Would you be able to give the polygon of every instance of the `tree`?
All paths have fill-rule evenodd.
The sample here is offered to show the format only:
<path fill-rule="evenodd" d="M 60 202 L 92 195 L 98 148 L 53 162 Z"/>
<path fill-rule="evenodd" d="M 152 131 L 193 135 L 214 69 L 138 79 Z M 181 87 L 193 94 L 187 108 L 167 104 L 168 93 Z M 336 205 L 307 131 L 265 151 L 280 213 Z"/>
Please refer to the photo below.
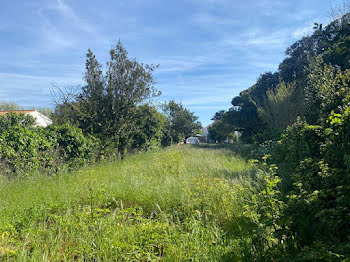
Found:
<path fill-rule="evenodd" d="M 225 110 L 219 110 L 221 111 L 216 112 L 212 119 L 210 119 L 215 121 L 216 120 L 221 120 L 223 117 L 225 113 Z"/>
<path fill-rule="evenodd" d="M 79 122 L 81 127 L 85 132 L 92 133 L 99 136 L 99 137 L 103 137 L 107 135 L 104 129 L 105 125 L 112 119 L 106 119 L 106 103 L 107 99 L 105 94 L 106 84 L 106 79 L 103 75 L 102 70 L 102 66 L 98 62 L 93 52 L 89 49 L 86 58 L 86 70 L 84 78 L 86 85 L 82 88 L 81 92 L 78 96 L 77 100 L 80 108 L 78 108 L 80 117 Z"/>
<path fill-rule="evenodd" d="M 0 111 L 8 111 L 19 110 L 23 110 L 23 107 L 22 107 L 17 104 L 13 102 L 9 102 L 2 100 L 0 100 Z"/>
<path fill-rule="evenodd" d="M 134 59 L 130 59 L 126 50 L 119 41 L 116 46 L 110 50 L 110 58 L 107 64 L 106 74 L 103 74 L 102 67 L 98 62 L 92 51 L 88 50 L 86 62 L 86 72 L 84 78 L 86 85 L 76 92 L 65 92 L 58 89 L 59 102 L 56 107 L 56 113 L 63 116 L 71 122 L 76 123 L 86 133 L 94 134 L 109 144 L 114 144 L 123 155 L 127 148 L 132 142 L 133 135 L 137 130 L 136 120 L 138 112 L 138 107 L 147 100 L 161 94 L 153 86 L 155 82 L 152 74 L 157 66 L 140 63 Z"/>
<path fill-rule="evenodd" d="M 310 35 L 302 38 L 291 45 L 285 52 L 286 58 L 280 63 L 278 71 L 274 73 L 268 72 L 261 75 L 255 84 L 232 99 L 232 106 L 239 107 L 238 111 L 227 112 L 230 124 L 235 128 L 243 131 L 242 139 L 248 142 L 262 142 L 266 140 L 273 139 L 288 125 L 293 124 L 296 120 L 296 116 L 306 117 L 309 123 L 316 124 L 320 119 L 319 114 L 326 116 L 330 109 L 341 103 L 334 96 L 342 97 L 338 93 L 348 89 L 345 83 L 343 89 L 336 90 L 328 87 L 326 92 L 319 89 L 324 86 L 323 78 L 331 79 L 325 84 L 329 86 L 331 81 L 341 81 L 341 76 L 335 77 L 335 71 L 344 71 L 350 68 L 350 13 L 346 13 L 325 26 L 315 23 L 314 32 Z M 335 69 L 328 68 L 325 72 L 321 67 L 315 67 L 315 62 L 308 58 L 318 56 L 323 62 L 332 65 Z M 324 96 L 323 102 L 317 100 Z M 345 6 L 349 6 L 344 4 L 343 10 L 346 10 Z M 333 105 L 325 100 L 332 101 Z M 346 78 L 346 72 L 342 75 Z M 328 103 L 327 107 L 324 103 Z"/>
<path fill-rule="evenodd" d="M 150 147 L 160 147 L 164 134 L 167 121 L 166 117 L 162 114 L 153 106 L 146 104 L 138 107 L 137 110 L 138 111 L 136 121 L 136 125 L 137 129 L 133 136 L 132 148 L 141 148 L 146 149 Z"/>
<path fill-rule="evenodd" d="M 274 90 L 278 86 L 279 80 L 279 73 L 274 73 L 268 72 L 263 74 L 258 78 L 257 83 L 248 89 L 242 92 L 236 97 L 232 99 L 233 110 L 229 111 L 226 117 L 226 121 L 231 124 L 234 130 L 238 130 L 243 131 L 242 140 L 252 143 L 254 139 L 259 139 L 256 134 L 259 134 L 266 130 L 266 123 L 260 114 L 259 110 L 263 104 L 267 100 L 267 96 L 266 92 L 269 90 Z"/>
<path fill-rule="evenodd" d="M 302 115 L 304 112 L 304 94 L 301 89 L 297 89 L 297 84 L 295 81 L 290 83 L 286 83 L 283 81 L 276 86 L 275 90 L 269 89 L 266 93 L 267 98 L 263 104 L 259 108 L 259 113 L 264 121 L 267 123 L 268 128 L 268 132 L 281 132 L 290 125 L 294 124 L 298 116 Z"/>
<path fill-rule="evenodd" d="M 137 106 L 147 99 L 161 95 L 153 86 L 155 82 L 152 75 L 157 66 L 139 63 L 135 59 L 133 60 L 129 59 L 127 50 L 126 50 L 119 41 L 115 48 L 110 49 L 110 60 L 107 65 L 105 96 L 105 116 L 107 120 L 108 127 L 106 130 L 106 134 L 111 137 L 113 141 L 117 143 L 118 147 L 122 150 L 126 148 L 131 140 L 132 135 L 135 131 L 135 119 L 137 115 Z"/>
<path fill-rule="evenodd" d="M 183 107 L 182 103 L 177 103 L 172 100 L 167 103 L 163 105 L 163 110 L 169 122 L 168 131 L 173 143 L 177 143 L 184 140 L 188 137 L 193 135 L 201 129 L 201 124 L 198 120 L 198 117 L 194 115 L 194 113 Z"/>
<path fill-rule="evenodd" d="M 233 138 L 234 134 L 234 129 L 233 131 L 232 127 L 227 121 L 223 120 L 216 120 L 209 128 L 210 139 L 216 142 L 221 143 L 225 141 L 225 140 L 229 138 Z"/>
<path fill-rule="evenodd" d="M 321 56 L 314 57 L 310 57 L 310 64 L 307 69 L 308 73 L 308 84 L 305 89 L 306 94 L 307 114 L 307 120 L 314 125 L 324 121 L 328 116 L 328 115 L 332 110 L 336 113 L 342 113 L 344 109 L 350 102 L 350 71 L 349 69 L 342 71 L 339 66 L 333 66 L 329 64 L 325 64 Z"/>
<path fill-rule="evenodd" d="M 50 118 L 54 112 L 55 111 L 51 108 L 47 107 L 39 107 L 37 110 L 37 111 L 46 116 Z"/>

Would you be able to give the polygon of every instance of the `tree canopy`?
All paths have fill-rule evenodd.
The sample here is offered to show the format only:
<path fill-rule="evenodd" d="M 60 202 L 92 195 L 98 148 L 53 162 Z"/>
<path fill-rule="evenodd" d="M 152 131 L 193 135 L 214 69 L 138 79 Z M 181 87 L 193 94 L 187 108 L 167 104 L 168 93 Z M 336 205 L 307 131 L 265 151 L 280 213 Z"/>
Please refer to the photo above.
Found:
<path fill-rule="evenodd" d="M 287 126 L 292 125 L 296 121 L 298 116 L 304 118 L 311 123 L 316 123 L 319 118 L 318 111 L 316 105 L 321 106 L 316 98 L 314 108 L 310 109 L 310 96 L 320 96 L 319 88 L 312 89 L 310 83 L 310 77 L 315 76 L 319 80 L 317 85 L 321 86 L 323 81 L 319 73 L 315 72 L 314 59 L 311 57 L 318 57 L 322 59 L 322 63 L 332 65 L 337 70 L 344 70 L 350 68 L 350 13 L 347 13 L 326 26 L 316 24 L 312 34 L 297 41 L 287 48 L 286 52 L 286 57 L 280 64 L 276 72 L 268 72 L 261 74 L 254 85 L 240 93 L 239 96 L 233 98 L 231 103 L 234 108 L 239 108 L 239 110 L 230 110 L 226 112 L 227 116 L 225 120 L 234 130 L 242 130 L 243 134 L 242 138 L 246 141 L 262 143 L 265 140 L 278 137 Z M 328 74 L 334 74 L 331 69 L 332 68 L 328 67 Z M 340 79 L 328 78 L 337 81 L 341 81 Z M 218 116 L 223 115 L 223 112 L 218 112 Z M 311 75 L 310 70 L 314 70 Z M 220 120 L 215 117 L 214 120 Z M 334 95 L 329 93 L 330 96 Z"/>
<path fill-rule="evenodd" d="M 89 49 L 86 56 L 86 69 L 84 77 L 85 85 L 77 88 L 56 88 L 55 93 L 57 98 L 54 120 L 59 123 L 68 122 L 81 128 L 84 133 L 96 136 L 105 144 L 114 145 L 122 155 L 129 148 L 142 148 L 160 143 L 166 145 L 172 142 L 177 142 L 191 135 L 201 127 L 197 117 L 180 103 L 171 101 L 162 107 L 165 116 L 159 112 L 156 107 L 152 106 L 151 99 L 162 94 L 154 87 L 155 81 L 153 73 L 157 66 L 144 64 L 128 57 L 128 53 L 120 41 L 109 51 L 109 60 L 106 64 L 106 72 L 102 70 L 102 66 L 97 60 L 93 52 Z"/>
<path fill-rule="evenodd" d="M 201 123 L 198 121 L 198 117 L 194 115 L 194 113 L 183 107 L 182 103 L 177 103 L 172 100 L 164 104 L 162 108 L 168 120 L 168 131 L 169 135 L 174 143 L 177 143 L 183 141 L 188 137 L 193 135 L 201 129 L 202 127 Z"/>

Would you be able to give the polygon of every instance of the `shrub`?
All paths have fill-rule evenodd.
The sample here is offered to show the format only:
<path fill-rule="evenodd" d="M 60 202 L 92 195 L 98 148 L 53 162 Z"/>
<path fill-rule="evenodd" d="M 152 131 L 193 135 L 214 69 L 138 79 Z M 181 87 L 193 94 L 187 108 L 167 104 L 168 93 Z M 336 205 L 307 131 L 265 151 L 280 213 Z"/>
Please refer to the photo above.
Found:
<path fill-rule="evenodd" d="M 96 148 L 98 148 L 98 141 L 92 137 L 84 137 L 81 130 L 78 128 L 67 125 L 59 126 L 51 126 L 47 128 L 33 128 L 34 119 L 28 116 L 12 114 L 8 114 L 0 118 L 0 174 L 10 177 L 27 175 L 42 172 L 53 173 L 65 169 L 70 169 L 79 167 L 93 160 L 96 153 Z"/>
<path fill-rule="evenodd" d="M 41 136 L 29 129 L 23 127 L 23 126 L 18 125 L 13 127 L 12 127 L 7 130 L 2 132 L 0 136 L 0 145 L 1 167 L 2 173 L 9 176 L 13 174 L 21 174 L 27 172 L 32 172 L 38 169 L 39 165 L 39 161 L 38 160 L 39 156 L 38 152 L 40 149 L 41 145 L 45 144 L 45 142 Z"/>
<path fill-rule="evenodd" d="M 97 139 L 92 136 L 84 136 L 81 129 L 72 126 L 68 124 L 58 126 L 49 126 L 45 131 L 47 140 L 55 140 L 55 149 L 59 151 L 59 155 L 62 160 L 67 163 L 69 167 L 79 167 L 94 160 L 94 158 L 98 152 L 98 147 L 99 143 Z"/>
<path fill-rule="evenodd" d="M 275 150 L 273 154 L 273 161 L 280 167 L 278 172 L 282 179 L 282 192 L 287 204 L 285 210 L 285 216 L 291 219 L 290 235 L 296 243 L 295 247 L 303 258 L 324 260 L 329 252 L 333 253 L 339 252 L 339 259 L 350 253 L 344 249 L 338 248 L 349 241 L 350 229 L 348 221 L 350 206 L 350 196 L 349 192 L 350 184 L 349 174 L 350 136 L 350 108 L 346 108 L 343 113 L 331 113 L 326 121 L 319 126 L 312 126 L 300 120 L 286 131 Z M 325 250 L 317 250 L 321 245 Z"/>

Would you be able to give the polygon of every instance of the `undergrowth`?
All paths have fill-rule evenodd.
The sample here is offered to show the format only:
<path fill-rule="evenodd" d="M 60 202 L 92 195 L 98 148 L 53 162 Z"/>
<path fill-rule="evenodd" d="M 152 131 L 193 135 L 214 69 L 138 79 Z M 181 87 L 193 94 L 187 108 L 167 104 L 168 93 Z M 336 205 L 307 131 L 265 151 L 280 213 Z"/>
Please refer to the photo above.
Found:
<path fill-rule="evenodd" d="M 115 163 L 107 162 L 72 173 L 51 177 L 42 176 L 8 181 L 4 179 L 0 181 L 0 259 L 6 261 L 199 261 L 251 261 L 264 260 L 264 251 L 279 241 L 272 236 L 275 229 L 268 216 L 272 212 L 274 218 L 278 219 L 279 206 L 271 202 L 270 194 L 263 193 L 268 187 L 268 192 L 274 192 L 276 181 L 268 177 L 252 163 L 246 161 L 227 149 L 212 150 L 187 146 L 176 147 L 128 156 L 124 161 Z M 260 214 L 255 213 L 260 208 Z"/>

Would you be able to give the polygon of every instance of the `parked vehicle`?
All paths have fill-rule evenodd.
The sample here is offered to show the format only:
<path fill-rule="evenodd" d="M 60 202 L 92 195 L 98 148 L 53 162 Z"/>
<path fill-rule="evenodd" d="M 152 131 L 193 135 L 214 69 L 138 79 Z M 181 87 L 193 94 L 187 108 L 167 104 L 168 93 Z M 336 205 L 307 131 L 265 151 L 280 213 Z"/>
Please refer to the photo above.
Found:
<path fill-rule="evenodd" d="M 186 140 L 186 144 L 199 144 L 200 143 L 198 138 L 196 137 L 188 137 Z"/>

